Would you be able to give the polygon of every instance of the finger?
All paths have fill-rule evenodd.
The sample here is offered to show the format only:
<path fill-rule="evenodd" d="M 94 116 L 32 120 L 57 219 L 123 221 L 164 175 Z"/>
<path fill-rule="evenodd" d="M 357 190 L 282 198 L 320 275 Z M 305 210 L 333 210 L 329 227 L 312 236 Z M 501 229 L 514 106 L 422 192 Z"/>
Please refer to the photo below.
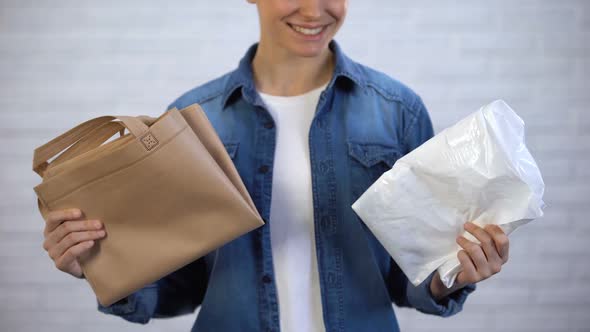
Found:
<path fill-rule="evenodd" d="M 497 251 L 501 259 L 502 263 L 506 263 L 508 259 L 509 255 L 509 239 L 507 234 L 503 230 L 500 226 L 490 224 L 487 231 L 491 234 Z"/>
<path fill-rule="evenodd" d="M 480 241 L 480 245 L 482 248 L 487 259 L 487 261 L 494 265 L 501 265 L 501 259 L 497 250 L 491 234 L 489 233 L 483 228 L 471 222 L 467 222 L 465 225 L 465 229 Z"/>
<path fill-rule="evenodd" d="M 457 237 L 457 243 L 464 249 L 474 263 L 478 273 L 487 277 L 487 276 L 492 275 L 485 255 L 480 245 L 468 240 L 462 236 Z"/>
<path fill-rule="evenodd" d="M 90 249 L 94 245 L 94 241 L 90 240 L 91 241 L 85 241 L 77 244 L 69 248 L 62 256 L 55 260 L 55 264 L 58 269 L 62 271 L 66 272 L 67 267 L 71 265 L 72 262 Z"/>
<path fill-rule="evenodd" d="M 99 239 L 105 236 L 106 232 L 103 230 L 99 230 L 97 231 L 75 232 L 70 233 L 67 235 L 49 251 L 50 257 L 55 260 L 62 256 L 68 249 L 77 244 L 86 241 Z"/>
<path fill-rule="evenodd" d="M 74 232 L 87 231 L 98 230 L 102 227 L 102 223 L 98 220 L 76 220 L 74 221 L 66 221 L 61 224 L 52 232 L 46 237 L 46 247 L 50 247 L 54 244 L 58 243 L 66 236 L 70 233 Z"/>
<path fill-rule="evenodd" d="M 463 283 L 473 283 L 478 281 L 478 274 L 476 270 L 475 266 L 473 262 L 469 256 L 464 250 L 460 250 L 457 255 L 457 256 L 463 270 L 457 275 L 457 282 L 462 284 Z"/>
<path fill-rule="evenodd" d="M 82 210 L 74 208 L 70 209 L 58 210 L 49 212 L 46 222 L 45 232 L 47 234 L 51 232 L 60 225 L 63 221 L 68 220 L 74 220 L 80 218 L 82 215 Z"/>

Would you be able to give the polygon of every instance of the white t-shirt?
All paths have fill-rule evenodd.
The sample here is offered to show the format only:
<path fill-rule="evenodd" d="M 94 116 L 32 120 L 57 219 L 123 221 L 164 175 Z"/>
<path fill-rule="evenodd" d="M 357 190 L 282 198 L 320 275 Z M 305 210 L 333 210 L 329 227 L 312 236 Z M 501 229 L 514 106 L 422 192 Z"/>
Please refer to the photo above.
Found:
<path fill-rule="evenodd" d="M 270 95 L 259 92 L 275 122 L 277 135 L 273 170 L 272 191 L 269 226 L 270 227 L 272 252 L 278 296 L 281 332 L 312 331 L 325 331 L 322 312 L 319 280 L 315 242 L 310 161 L 308 134 L 320 95 L 327 84 L 301 95 L 287 97 Z"/>

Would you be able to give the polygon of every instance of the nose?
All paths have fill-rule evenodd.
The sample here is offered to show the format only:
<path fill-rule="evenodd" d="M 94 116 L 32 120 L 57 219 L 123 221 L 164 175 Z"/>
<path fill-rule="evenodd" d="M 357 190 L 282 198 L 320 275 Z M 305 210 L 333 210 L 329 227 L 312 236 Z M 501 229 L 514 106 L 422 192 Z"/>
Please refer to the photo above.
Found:
<path fill-rule="evenodd" d="M 301 0 L 300 3 L 300 7 L 299 11 L 303 17 L 304 17 L 309 20 L 319 19 L 321 17 L 321 13 L 323 4 L 323 0 Z"/>

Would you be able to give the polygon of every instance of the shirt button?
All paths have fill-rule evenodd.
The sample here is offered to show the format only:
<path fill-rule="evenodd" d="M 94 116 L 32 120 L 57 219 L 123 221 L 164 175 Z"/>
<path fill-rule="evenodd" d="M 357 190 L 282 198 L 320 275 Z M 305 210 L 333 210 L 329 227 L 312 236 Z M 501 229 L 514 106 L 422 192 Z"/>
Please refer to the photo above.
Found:
<path fill-rule="evenodd" d="M 267 284 L 270 283 L 271 283 L 272 279 L 268 274 L 267 274 L 263 276 L 262 281 Z"/>
<path fill-rule="evenodd" d="M 265 128 L 270 129 L 274 127 L 274 126 L 273 122 L 266 122 L 264 125 Z"/>
<path fill-rule="evenodd" d="M 268 166 L 266 165 L 261 165 L 263 166 L 259 167 L 259 169 L 258 169 L 260 173 L 267 173 L 268 171 Z"/>

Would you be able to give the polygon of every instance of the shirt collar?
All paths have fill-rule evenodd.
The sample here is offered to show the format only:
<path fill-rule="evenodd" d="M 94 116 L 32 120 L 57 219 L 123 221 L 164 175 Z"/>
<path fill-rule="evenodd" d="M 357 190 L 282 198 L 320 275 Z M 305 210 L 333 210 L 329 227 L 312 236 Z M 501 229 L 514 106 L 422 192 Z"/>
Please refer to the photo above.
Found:
<path fill-rule="evenodd" d="M 258 43 L 252 44 L 240 61 L 237 69 L 232 72 L 225 86 L 223 97 L 223 110 L 235 93 L 241 92 L 242 96 L 250 103 L 254 105 L 263 106 L 263 103 L 256 91 L 253 78 L 251 63 L 258 47 Z M 326 89 L 331 89 L 337 79 L 342 77 L 350 80 L 360 86 L 364 86 L 364 81 L 362 76 L 356 63 L 343 53 L 339 45 L 335 40 L 330 40 L 329 47 L 335 55 L 335 64 L 334 73 Z"/>

